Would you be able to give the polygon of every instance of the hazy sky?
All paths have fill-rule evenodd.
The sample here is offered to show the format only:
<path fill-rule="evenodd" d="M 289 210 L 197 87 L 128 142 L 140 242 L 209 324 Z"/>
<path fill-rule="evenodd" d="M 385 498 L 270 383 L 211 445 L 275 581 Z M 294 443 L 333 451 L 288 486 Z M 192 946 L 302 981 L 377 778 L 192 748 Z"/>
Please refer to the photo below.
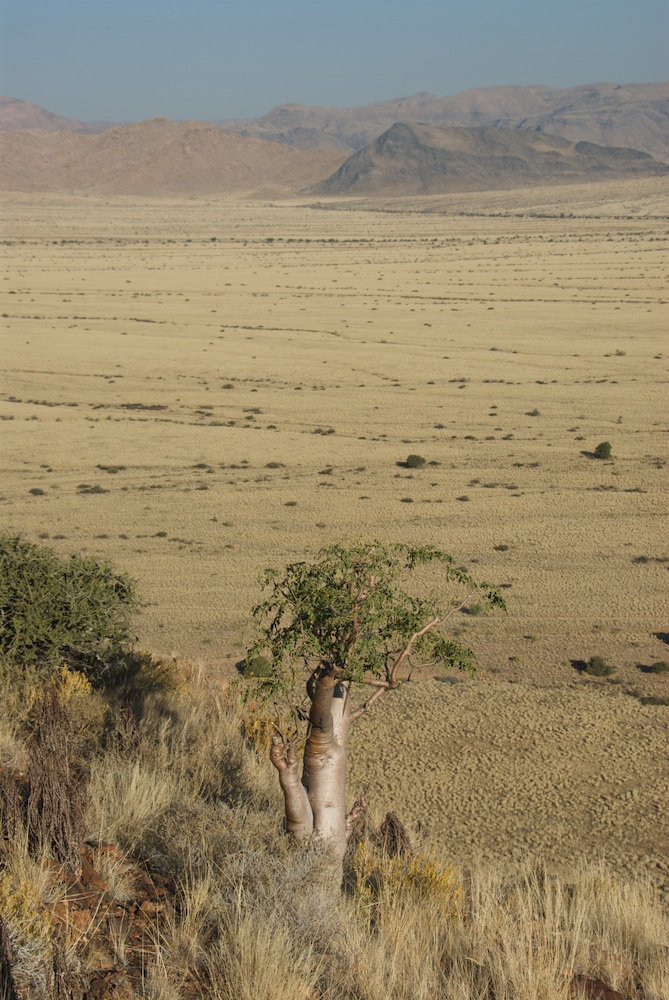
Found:
<path fill-rule="evenodd" d="M 669 78 L 669 0 L 0 0 L 0 93 L 33 101 L 59 114 L 86 120 L 136 121 L 155 116 L 208 119 L 259 116 L 281 102 L 352 106 L 428 90 L 446 96 L 474 87 L 502 84 L 544 84 L 563 87 L 598 81 L 650 82 Z"/>

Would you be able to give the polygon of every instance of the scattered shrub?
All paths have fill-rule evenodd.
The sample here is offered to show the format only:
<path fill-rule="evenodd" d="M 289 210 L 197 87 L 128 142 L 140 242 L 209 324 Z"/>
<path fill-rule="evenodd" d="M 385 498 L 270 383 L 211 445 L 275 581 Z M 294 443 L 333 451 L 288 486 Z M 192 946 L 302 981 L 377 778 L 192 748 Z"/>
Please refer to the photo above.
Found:
<path fill-rule="evenodd" d="M 110 491 L 97 484 L 90 484 L 84 483 L 77 486 L 78 493 L 83 495 L 98 494 L 102 494 Z"/>
<path fill-rule="evenodd" d="M 659 674 L 669 672 L 669 662 L 665 661 L 658 661 L 653 663 L 648 667 L 648 671 L 652 673 Z"/>
<path fill-rule="evenodd" d="M 611 676 L 616 672 L 616 668 L 608 663 L 603 657 L 597 655 L 592 657 L 584 663 L 582 670 L 586 673 L 592 676 L 605 677 Z"/>
<path fill-rule="evenodd" d="M 612 446 L 610 442 L 605 441 L 599 443 L 596 447 L 593 454 L 596 459 L 604 460 L 608 460 L 611 455 Z"/>
<path fill-rule="evenodd" d="M 426 459 L 420 455 L 414 454 L 410 454 L 405 461 L 404 465 L 408 468 L 416 469 L 421 468 L 426 465 Z"/>

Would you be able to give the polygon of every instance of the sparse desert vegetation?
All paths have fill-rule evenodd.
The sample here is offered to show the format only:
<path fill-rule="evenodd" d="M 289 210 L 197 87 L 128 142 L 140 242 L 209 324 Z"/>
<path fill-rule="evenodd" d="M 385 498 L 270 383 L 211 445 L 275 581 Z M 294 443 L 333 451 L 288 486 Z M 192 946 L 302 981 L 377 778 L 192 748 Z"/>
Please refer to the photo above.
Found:
<path fill-rule="evenodd" d="M 123 656 L 102 644 L 97 672 L 63 640 L 48 672 L 4 671 L 0 714 L 3 820 L 15 833 L 3 845 L 0 899 L 22 988 L 46 992 L 67 972 L 71 997 L 87 977 L 103 992 L 105 968 L 128 996 L 290 998 L 444 997 L 561 1000 L 599 978 L 628 1000 L 665 1000 L 667 987 L 669 673 L 666 669 L 666 460 L 666 292 L 661 260 L 669 211 L 666 182 L 660 180 L 405 200 L 155 199 L 4 195 L 3 364 L 0 408 L 3 430 L 2 526 L 7 537 L 46 541 L 58 560 L 95 560 L 135 579 L 143 607 L 127 626 Z M 260 574 L 314 558 L 322 547 L 371 540 L 448 549 L 471 576 L 500 584 L 508 614 L 458 614 L 453 629 L 481 666 L 474 680 L 422 667 L 352 732 L 348 806 L 368 786 L 371 812 L 345 865 L 347 892 L 306 891 L 319 852 L 291 846 L 281 831 L 282 805 L 267 753 L 276 717 L 237 695 L 268 669 L 248 656 Z M 51 745 L 69 761 L 81 794 L 53 825 L 29 835 L 28 811 L 48 779 L 69 788 L 65 772 L 44 770 Z M 398 815 L 411 847 L 393 853 L 381 828 L 389 811 Z M 80 858 L 49 840 L 68 820 Z M 617 669 L 611 677 L 573 668 L 601 657 Z M 614 446 L 604 461 L 591 461 L 597 442 Z"/>

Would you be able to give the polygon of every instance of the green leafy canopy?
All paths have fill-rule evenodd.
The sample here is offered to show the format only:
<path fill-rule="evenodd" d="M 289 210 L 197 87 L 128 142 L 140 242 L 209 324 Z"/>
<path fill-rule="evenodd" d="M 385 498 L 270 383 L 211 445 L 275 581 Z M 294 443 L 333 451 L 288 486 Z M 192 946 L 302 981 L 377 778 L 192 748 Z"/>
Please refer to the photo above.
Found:
<path fill-rule="evenodd" d="M 335 544 L 320 551 L 315 561 L 293 563 L 280 575 L 267 570 L 262 581 L 269 595 L 253 612 L 259 635 L 248 656 L 263 654 L 271 658 L 273 670 L 267 683 L 276 691 L 294 683 L 302 666 L 313 667 L 319 663 L 337 667 L 345 680 L 361 682 L 368 676 L 389 679 L 396 660 L 408 646 L 413 660 L 474 671 L 474 654 L 454 638 L 443 635 L 444 619 L 476 596 L 489 607 L 505 608 L 503 599 L 496 587 L 476 581 L 467 573 L 456 567 L 452 556 L 432 546 L 385 545 L 377 541 L 350 546 Z M 408 580 L 421 568 L 431 563 L 438 564 L 439 597 L 418 596 L 407 589 Z"/>
<path fill-rule="evenodd" d="M 54 667 L 65 652 L 98 653 L 119 647 L 128 637 L 130 617 L 139 605 L 132 580 L 124 574 L 117 574 L 109 564 L 78 554 L 61 557 L 49 548 L 32 543 L 19 536 L 0 533 L 0 665 L 17 666 L 33 665 Z"/>

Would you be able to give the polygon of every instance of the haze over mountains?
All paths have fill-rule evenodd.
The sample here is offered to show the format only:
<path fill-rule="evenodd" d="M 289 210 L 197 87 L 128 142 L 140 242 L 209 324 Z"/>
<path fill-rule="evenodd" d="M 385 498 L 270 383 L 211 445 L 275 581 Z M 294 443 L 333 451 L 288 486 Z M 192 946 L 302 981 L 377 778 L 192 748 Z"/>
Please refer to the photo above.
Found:
<path fill-rule="evenodd" d="M 259 119 L 217 123 L 227 129 L 258 138 L 272 139 L 299 148 L 313 148 L 327 144 L 354 151 L 360 150 L 397 121 L 449 126 L 493 126 L 543 132 L 562 136 L 574 142 L 584 140 L 599 144 L 635 148 L 669 161 L 669 82 L 619 85 L 612 83 L 599 83 L 564 89 L 541 86 L 499 86 L 468 90 L 454 96 L 441 97 L 427 92 L 369 105 L 343 109 L 289 104 L 277 107 Z"/>
<path fill-rule="evenodd" d="M 204 194 L 262 190 L 293 193 L 307 189 L 320 194 L 414 194 L 503 188 L 656 175 L 669 172 L 669 82 L 650 84 L 596 84 L 562 90 L 546 87 L 488 87 L 445 98 L 425 93 L 365 106 L 341 109 L 288 105 L 276 107 L 261 119 L 178 123 L 163 118 L 132 125 L 112 126 L 66 119 L 26 101 L 0 97 L 0 189 L 22 191 L 84 191 L 140 195 Z"/>

